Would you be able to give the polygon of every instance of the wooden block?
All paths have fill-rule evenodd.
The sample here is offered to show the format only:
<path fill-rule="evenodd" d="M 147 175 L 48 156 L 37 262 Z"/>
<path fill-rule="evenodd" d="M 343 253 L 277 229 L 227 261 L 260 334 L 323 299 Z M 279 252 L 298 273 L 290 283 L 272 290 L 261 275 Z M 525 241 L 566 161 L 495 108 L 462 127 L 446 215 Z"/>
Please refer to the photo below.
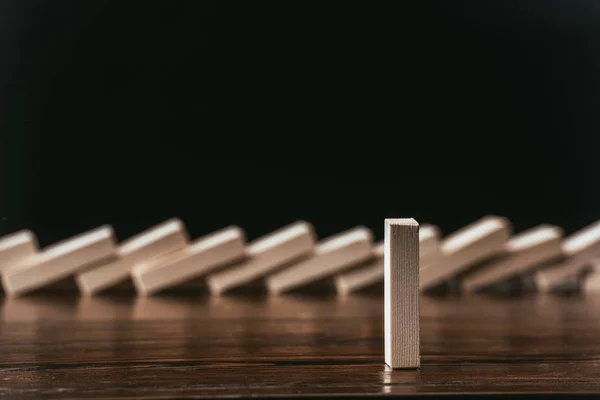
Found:
<path fill-rule="evenodd" d="M 462 290 L 466 292 L 473 292 L 507 280 L 542 264 L 562 257 L 562 251 L 561 247 L 563 235 L 563 230 L 559 227 L 548 225 L 542 225 L 514 236 L 506 245 L 505 253 L 501 258 L 493 260 L 481 268 L 463 278 L 462 283 Z"/>
<path fill-rule="evenodd" d="M 413 219 L 385 219 L 384 256 L 384 325 L 385 347 L 385 361 L 391 368 L 420 368 L 419 313 L 419 224 Z"/>
<path fill-rule="evenodd" d="M 372 254 L 372 260 L 369 261 L 367 265 L 339 274 L 334 279 L 334 283 L 338 294 L 347 294 L 382 281 L 384 277 L 384 243 L 378 243 L 373 247 Z"/>
<path fill-rule="evenodd" d="M 38 253 L 38 244 L 35 236 L 30 230 L 23 230 L 18 232 L 5 236 L 0 239 L 0 272 L 1 272 L 16 264 L 23 262 L 26 259 Z"/>
<path fill-rule="evenodd" d="M 2 282 L 5 292 L 11 296 L 18 296 L 67 277 L 87 267 L 116 257 L 116 250 L 113 230 L 110 226 L 106 225 L 96 229 L 56 244 L 45 249 L 36 255 L 28 258 L 23 262 L 6 269 L 2 275 Z"/>
<path fill-rule="evenodd" d="M 591 271 L 582 279 L 581 286 L 581 292 L 585 294 L 593 294 L 600 293 L 600 259 L 596 258 L 590 262 Z"/>
<path fill-rule="evenodd" d="M 561 285 L 562 282 L 569 280 L 578 274 L 580 270 L 590 264 L 591 260 L 600 256 L 600 220 L 571 235 L 562 243 L 562 251 L 564 255 L 564 259 L 547 267 L 535 273 L 534 278 L 536 286 L 540 292 L 548 292 Z"/>
<path fill-rule="evenodd" d="M 245 233 L 240 227 L 232 226 L 203 237 L 183 249 L 167 255 L 158 259 L 134 266 L 131 273 L 138 294 L 146 296 L 167 288 L 172 287 L 203 275 L 217 268 L 234 261 L 243 259 L 245 255 Z"/>
<path fill-rule="evenodd" d="M 279 268 L 314 252 L 315 246 L 315 235 L 313 226 L 305 221 L 300 221 L 249 243 L 246 249 L 246 261 L 231 268 L 209 275 L 206 280 L 212 294 L 218 295 L 228 290 L 256 280 L 263 277 Z"/>
<path fill-rule="evenodd" d="M 108 263 L 83 271 L 76 276 L 76 282 L 81 293 L 85 295 L 94 295 L 103 290 L 129 279 L 131 270 L 134 265 L 148 261 L 183 248 L 190 242 L 184 225 L 179 219 L 173 218 L 151 228 L 122 242 L 118 248 L 117 253 L 118 258 Z"/>
<path fill-rule="evenodd" d="M 420 272 L 420 286 L 422 290 L 427 290 L 443 282 L 464 271 L 475 264 L 491 258 L 503 252 L 511 232 L 511 225 L 507 219 L 495 216 L 487 216 L 469 225 L 450 235 L 441 242 L 441 256 L 439 260 L 423 268 Z"/>
<path fill-rule="evenodd" d="M 373 247 L 373 259 L 366 265 L 338 275 L 334 282 L 338 293 L 343 294 L 348 294 L 359 290 L 384 280 L 384 243 L 381 242 Z M 420 269 L 425 265 L 429 265 L 439 258 L 439 239 L 440 233 L 438 228 L 432 225 L 422 225 L 419 229 L 419 247 Z"/>
<path fill-rule="evenodd" d="M 329 237 L 318 244 L 313 256 L 268 277 L 266 281 L 267 288 L 271 294 L 279 294 L 328 277 L 336 273 L 372 258 L 372 244 L 373 236 L 371 230 L 364 227 L 358 227 L 351 230 Z"/>

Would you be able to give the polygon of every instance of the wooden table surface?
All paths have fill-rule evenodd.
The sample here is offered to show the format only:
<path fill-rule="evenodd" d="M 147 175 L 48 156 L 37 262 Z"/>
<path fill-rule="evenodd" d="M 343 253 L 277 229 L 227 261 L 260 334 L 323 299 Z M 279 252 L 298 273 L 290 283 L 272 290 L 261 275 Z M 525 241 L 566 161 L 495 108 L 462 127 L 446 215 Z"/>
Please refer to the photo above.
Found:
<path fill-rule="evenodd" d="M 422 366 L 420 370 L 392 371 L 383 364 L 383 306 L 380 294 L 372 294 L 343 297 L 300 294 L 269 298 L 264 296 L 215 297 L 183 295 L 159 296 L 147 299 L 116 295 L 85 299 L 72 295 L 41 294 L 3 301 L 0 329 L 1 373 L 0 397 L 23 399 L 37 398 L 68 399 L 101 398 L 105 399 L 293 396 L 326 397 L 331 395 L 394 396 L 414 396 L 454 394 L 600 394 L 600 297 L 559 297 L 532 295 L 516 298 L 491 298 L 482 296 L 434 298 L 423 297 L 421 301 L 421 340 Z"/>

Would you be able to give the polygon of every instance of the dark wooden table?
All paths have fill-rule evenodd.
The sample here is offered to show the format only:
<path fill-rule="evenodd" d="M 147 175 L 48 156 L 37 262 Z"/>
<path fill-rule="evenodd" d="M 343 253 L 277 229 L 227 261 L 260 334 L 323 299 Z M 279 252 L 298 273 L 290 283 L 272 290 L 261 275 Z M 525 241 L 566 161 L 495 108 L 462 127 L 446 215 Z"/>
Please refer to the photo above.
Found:
<path fill-rule="evenodd" d="M 144 299 L 131 296 L 107 296 L 83 300 L 74 295 L 38 294 L 13 300 L 4 299 L 0 332 L 2 362 L 0 397 L 22 399 L 38 398 L 67 399 L 101 398 L 105 399 L 294 396 L 324 397 L 332 395 L 377 396 L 416 396 L 458 394 L 600 394 L 600 297 L 550 297 L 533 295 L 516 298 L 463 297 L 421 298 L 421 338 L 422 364 L 421 370 L 391 371 L 383 364 L 383 328 L 381 295 L 373 294 L 345 297 L 305 295 L 290 295 L 274 298 L 255 296 L 221 297 L 174 295 Z"/>

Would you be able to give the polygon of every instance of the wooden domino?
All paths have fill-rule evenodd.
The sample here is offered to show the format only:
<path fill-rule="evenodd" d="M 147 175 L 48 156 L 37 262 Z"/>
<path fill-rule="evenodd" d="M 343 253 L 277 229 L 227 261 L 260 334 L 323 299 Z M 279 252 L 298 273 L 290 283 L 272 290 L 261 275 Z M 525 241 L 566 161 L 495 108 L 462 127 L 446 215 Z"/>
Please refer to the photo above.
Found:
<path fill-rule="evenodd" d="M 535 273 L 534 279 L 537 289 L 541 292 L 548 292 L 560 286 L 563 282 L 572 278 L 584 267 L 590 264 L 592 260 L 600 255 L 600 220 L 569 236 L 562 244 L 562 251 L 564 255 L 564 259 L 545 268 Z"/>
<path fill-rule="evenodd" d="M 358 227 L 328 238 L 319 243 L 312 257 L 295 264 L 283 270 L 270 275 L 266 280 L 267 289 L 272 294 L 279 294 L 331 276 L 345 269 L 359 264 L 368 260 L 373 256 L 372 247 L 373 234 L 367 227 Z"/>
<path fill-rule="evenodd" d="M 585 294 L 596 294 L 600 292 L 600 258 L 596 258 L 590 261 L 590 270 L 582 280 L 581 285 L 581 292 Z"/>
<path fill-rule="evenodd" d="M 23 230 L 4 237 L 0 239 L 0 273 L 11 266 L 22 262 L 26 259 L 34 255 L 38 252 L 38 244 L 35 236 L 30 230 Z"/>
<path fill-rule="evenodd" d="M 385 362 L 392 368 L 420 368 L 419 315 L 419 224 L 413 219 L 386 219 L 384 235 L 384 320 Z"/>
<path fill-rule="evenodd" d="M 201 238 L 180 250 L 154 260 L 149 260 L 145 263 L 135 265 L 131 272 L 134 284 L 138 294 L 146 296 L 201 276 L 217 268 L 241 259 L 245 258 L 245 233 L 240 227 L 232 226 Z"/>
<path fill-rule="evenodd" d="M 300 221 L 249 243 L 246 249 L 247 260 L 240 264 L 208 276 L 206 281 L 212 294 L 219 295 L 228 290 L 249 283 L 265 276 L 283 266 L 312 254 L 315 248 L 315 235 L 313 226 L 305 221 Z"/>
<path fill-rule="evenodd" d="M 117 258 L 111 262 L 83 271 L 76 276 L 76 282 L 81 293 L 85 295 L 94 295 L 103 290 L 129 279 L 131 269 L 137 264 L 145 262 L 185 247 L 189 242 L 188 236 L 183 223 L 179 219 L 173 218 L 132 237 L 121 243 L 117 250 Z"/>
<path fill-rule="evenodd" d="M 2 284 L 6 293 L 11 296 L 21 295 L 62 279 L 90 266 L 116 257 L 116 249 L 113 229 L 107 225 L 56 244 L 45 249 L 41 252 L 27 258 L 21 263 L 16 264 L 3 271 L 2 278 Z"/>
<path fill-rule="evenodd" d="M 507 244 L 503 256 L 486 264 L 481 268 L 463 278 L 461 284 L 463 292 L 471 292 L 491 286 L 500 283 L 545 263 L 562 257 L 562 251 L 561 246 L 563 234 L 563 230 L 557 226 L 543 225 L 526 231 L 513 237 Z"/>
<path fill-rule="evenodd" d="M 450 235 L 443 240 L 441 246 L 441 256 L 439 260 L 423 268 L 420 273 L 420 283 L 421 289 L 426 290 L 435 286 L 466 270 L 477 263 L 493 257 L 503 252 L 509 239 L 512 227 L 509 221 L 505 218 L 494 216 L 487 216 L 469 225 Z"/>
<path fill-rule="evenodd" d="M 349 271 L 336 276 L 334 282 L 338 293 L 342 294 L 346 294 L 360 290 L 366 287 L 383 281 L 384 277 L 384 243 L 382 242 L 375 245 L 373 249 L 373 259 L 366 265 Z M 438 227 L 431 225 L 422 225 L 419 229 L 419 248 L 420 268 L 436 261 L 439 257 L 439 239 L 440 233 Z"/>

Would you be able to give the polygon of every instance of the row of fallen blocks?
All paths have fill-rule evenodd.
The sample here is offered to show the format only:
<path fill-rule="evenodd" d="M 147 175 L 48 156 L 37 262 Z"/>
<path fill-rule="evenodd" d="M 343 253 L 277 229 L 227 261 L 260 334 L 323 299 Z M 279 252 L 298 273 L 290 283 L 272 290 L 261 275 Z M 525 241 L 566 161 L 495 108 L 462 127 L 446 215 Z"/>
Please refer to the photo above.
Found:
<path fill-rule="evenodd" d="M 20 296 L 73 275 L 81 295 L 92 296 L 130 279 L 139 295 L 148 296 L 197 278 L 203 278 L 212 295 L 221 295 L 233 289 L 256 282 L 262 282 L 270 294 L 279 294 L 325 279 L 332 279 L 338 292 L 344 294 L 358 291 L 384 280 L 384 242 L 374 243 L 372 230 L 361 226 L 318 241 L 314 228 L 309 222 L 299 221 L 248 243 L 243 228 L 232 226 L 191 241 L 182 220 L 171 219 L 118 244 L 112 226 L 106 225 L 50 246 L 40 249 L 35 235 L 30 231 L 20 231 L 0 238 L 0 271 L 3 289 L 8 296 Z M 485 291 L 522 278 L 532 281 L 539 292 L 553 292 L 576 279 L 584 292 L 600 291 L 600 273 L 595 272 L 596 257 L 600 257 L 600 220 L 567 237 L 559 226 L 541 225 L 515 235 L 507 217 L 486 216 L 443 238 L 436 225 L 423 224 L 419 228 L 419 283 L 421 291 L 426 292 L 447 282 L 456 282 L 461 292 Z"/>

